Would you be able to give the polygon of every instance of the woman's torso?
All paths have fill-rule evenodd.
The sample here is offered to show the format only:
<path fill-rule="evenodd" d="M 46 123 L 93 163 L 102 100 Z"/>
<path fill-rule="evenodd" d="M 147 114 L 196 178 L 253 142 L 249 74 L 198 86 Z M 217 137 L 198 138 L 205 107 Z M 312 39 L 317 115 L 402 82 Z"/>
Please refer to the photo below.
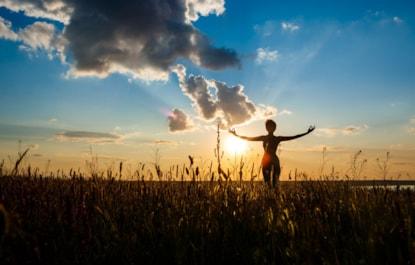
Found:
<path fill-rule="evenodd" d="M 262 166 L 269 166 L 269 165 L 278 163 L 279 165 L 279 161 L 276 153 L 279 143 L 280 143 L 279 138 L 273 135 L 265 135 L 264 138 L 263 142 L 264 154 L 262 161 Z"/>

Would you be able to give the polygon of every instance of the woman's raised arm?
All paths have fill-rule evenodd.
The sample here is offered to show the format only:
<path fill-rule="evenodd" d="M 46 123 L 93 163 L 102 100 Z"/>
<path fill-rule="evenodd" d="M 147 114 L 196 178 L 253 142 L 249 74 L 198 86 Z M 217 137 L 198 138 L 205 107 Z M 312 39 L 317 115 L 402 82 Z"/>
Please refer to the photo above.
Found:
<path fill-rule="evenodd" d="M 261 136 L 251 137 L 238 135 L 235 130 L 236 129 L 229 129 L 229 132 L 235 136 L 245 140 L 252 141 L 262 141 L 264 140 L 264 136 Z"/>
<path fill-rule="evenodd" d="M 315 126 L 309 126 L 309 127 L 307 131 L 307 132 L 300 134 L 292 136 L 279 136 L 277 137 L 281 140 L 279 141 L 286 141 L 296 139 L 306 135 L 312 132 L 315 128 Z"/>

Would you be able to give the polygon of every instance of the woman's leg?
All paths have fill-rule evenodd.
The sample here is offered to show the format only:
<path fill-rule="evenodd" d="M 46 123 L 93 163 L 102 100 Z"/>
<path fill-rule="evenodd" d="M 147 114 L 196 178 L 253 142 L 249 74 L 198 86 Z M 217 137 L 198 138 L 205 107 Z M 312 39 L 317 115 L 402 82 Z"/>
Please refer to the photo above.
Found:
<path fill-rule="evenodd" d="M 272 166 L 273 171 L 272 169 L 272 185 L 273 187 L 277 187 L 279 182 L 280 172 L 281 174 L 281 169 L 279 163 L 277 163 Z"/>
<path fill-rule="evenodd" d="M 270 179 L 271 172 L 271 168 L 268 166 L 269 167 L 264 167 L 263 165 L 262 169 L 263 177 L 264 177 L 264 181 L 266 185 L 271 186 Z"/>

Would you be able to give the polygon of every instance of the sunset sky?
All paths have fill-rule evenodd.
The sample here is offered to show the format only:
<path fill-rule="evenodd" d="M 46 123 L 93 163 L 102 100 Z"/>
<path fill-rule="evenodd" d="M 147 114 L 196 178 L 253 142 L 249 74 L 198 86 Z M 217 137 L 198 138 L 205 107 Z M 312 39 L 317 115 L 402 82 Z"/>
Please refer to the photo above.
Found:
<path fill-rule="evenodd" d="M 264 120 L 272 117 L 278 124 L 277 135 L 302 134 L 311 124 L 317 127 L 313 134 L 282 145 L 281 156 L 284 180 L 290 169 L 298 168 L 316 175 L 321 164 L 322 147 L 327 147 L 328 164 L 346 172 L 353 153 L 363 149 L 362 157 L 368 159 L 367 175 L 378 177 L 376 157 L 383 159 L 387 151 L 391 152 L 391 167 L 395 175 L 401 174 L 403 179 L 415 176 L 415 1 L 303 1 L 147 0 L 143 1 L 57 0 L 0 0 L 0 157 L 9 163 L 19 150 L 32 146 L 29 161 L 43 169 L 50 159 L 52 168 L 82 168 L 91 151 L 98 156 L 103 168 L 121 160 L 133 164 L 154 161 L 155 150 L 159 149 L 162 165 L 180 163 L 192 154 L 202 163 L 214 158 L 213 151 L 216 142 L 215 125 L 219 119 L 224 129 L 233 127 L 243 135 L 265 135 Z M 260 143 L 250 143 L 243 154 L 254 162 L 262 152 Z M 225 154 L 233 160 L 232 147 L 225 147 Z M 223 130 L 223 143 L 231 135 Z"/>

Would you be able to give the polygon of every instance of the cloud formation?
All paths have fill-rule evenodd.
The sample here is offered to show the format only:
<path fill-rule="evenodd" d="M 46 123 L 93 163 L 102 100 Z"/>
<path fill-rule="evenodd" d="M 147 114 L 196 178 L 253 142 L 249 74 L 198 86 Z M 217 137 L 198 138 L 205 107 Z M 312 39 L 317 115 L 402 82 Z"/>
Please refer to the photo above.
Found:
<path fill-rule="evenodd" d="M 0 38 L 13 41 L 20 42 L 20 49 L 24 50 L 30 53 L 33 53 L 37 51 L 45 51 L 50 58 L 56 56 L 60 57 L 63 62 L 65 60 L 64 53 L 64 40 L 58 34 L 54 25 L 49 23 L 43 22 L 36 22 L 23 28 L 18 31 L 13 31 L 11 22 L 4 19 L 0 17 Z"/>
<path fill-rule="evenodd" d="M 92 143 L 113 143 L 121 139 L 119 135 L 108 133 L 97 132 L 81 131 L 64 131 L 66 132 L 57 133 L 55 136 L 57 140 L 62 141 L 76 142 L 80 142 L 84 141 Z"/>
<path fill-rule="evenodd" d="M 207 16 L 213 13 L 213 14 L 220 15 L 224 13 L 225 9 L 224 4 L 225 6 L 225 1 L 223 0 L 187 0 L 186 3 L 186 17 L 187 21 L 194 21 L 198 20 L 199 16 Z"/>
<path fill-rule="evenodd" d="M 79 143 L 94 144 L 101 145 L 105 144 L 126 145 L 124 144 L 133 145 L 139 144 L 152 145 L 156 144 L 159 145 L 175 145 L 178 143 L 174 141 L 165 140 L 161 139 L 155 139 L 151 137 L 143 135 L 139 132 L 129 132 L 125 133 L 117 132 L 113 132 L 109 133 L 105 132 L 78 131 L 77 131 L 65 131 L 54 134 L 54 140 L 61 142 Z"/>
<path fill-rule="evenodd" d="M 294 32 L 299 30 L 300 28 L 301 27 L 297 24 L 289 22 L 284 22 L 284 21 L 281 23 L 281 27 L 283 31 Z"/>
<path fill-rule="evenodd" d="M 193 128 L 193 123 L 186 113 L 179 109 L 176 108 L 172 110 L 172 111 L 168 116 L 168 121 L 169 131 L 174 132 L 181 131 L 185 131 Z"/>
<path fill-rule="evenodd" d="M 403 23 L 403 21 L 400 17 L 396 16 L 394 17 L 393 18 L 393 22 L 397 24 L 399 24 Z"/>
<path fill-rule="evenodd" d="M 18 32 L 18 38 L 22 43 L 21 48 L 27 51 L 31 52 L 35 52 L 39 50 L 45 50 L 51 58 L 54 54 L 60 57 L 63 62 L 64 60 L 64 45 L 63 40 L 56 34 L 56 30 L 54 25 L 49 23 L 41 22 L 36 22 L 28 26 Z"/>
<path fill-rule="evenodd" d="M 333 128 L 335 127 L 329 128 L 320 128 L 316 129 L 316 135 L 318 136 L 331 137 L 339 136 L 337 135 L 350 136 L 357 135 L 367 130 L 369 126 L 365 124 L 364 125 L 358 126 L 354 125 L 350 125 L 342 128 Z"/>
<path fill-rule="evenodd" d="M 293 114 L 293 112 L 287 109 L 283 109 L 283 110 L 278 112 L 278 115 L 281 116 L 285 115 L 289 115 Z"/>
<path fill-rule="evenodd" d="M 270 50 L 267 48 L 259 48 L 257 49 L 256 60 L 255 58 L 256 63 L 261 64 L 265 62 L 265 61 L 272 62 L 276 61 L 278 59 L 279 55 L 278 51 L 276 50 Z"/>
<path fill-rule="evenodd" d="M 0 5 L 14 11 L 22 11 L 28 16 L 52 19 L 64 24 L 58 51 L 71 54 L 70 70 L 68 74 L 73 77 L 90 76 L 105 77 L 114 72 L 128 74 L 135 78 L 147 80 L 167 80 L 170 68 L 178 59 L 187 59 L 199 66 L 215 70 L 231 67 L 239 66 L 240 62 L 235 51 L 227 48 L 214 47 L 209 39 L 196 28 L 192 23 L 202 16 L 212 14 L 221 15 L 224 11 L 224 0 L 153 0 L 131 1 L 103 0 L 50 0 L 46 1 L 30 0 L 0 0 Z M 31 38 L 29 32 L 19 38 L 31 48 L 37 48 L 50 49 L 53 40 L 48 38 L 53 25 L 43 22 L 37 22 L 27 29 L 43 34 L 36 39 Z M 13 40 L 13 35 L 7 30 L 11 28 L 6 23 L 0 23 L 1 37 Z"/>
<path fill-rule="evenodd" d="M 15 12 L 23 12 L 26 16 L 38 18 L 45 18 L 65 23 L 69 23 L 70 16 L 73 10 L 71 6 L 67 4 L 65 0 L 47 0 L 43 1 L 35 0 L 0 0 L 0 7 L 4 7 Z"/>
<path fill-rule="evenodd" d="M 186 78 L 186 68 L 182 65 L 178 65 L 173 70 L 177 75 L 179 80 L 179 84 L 183 92 L 192 102 L 193 106 L 196 110 L 201 118 L 206 121 L 212 121 L 215 119 L 220 119 L 224 127 L 245 123 L 257 118 L 269 117 L 276 114 L 276 109 L 270 106 L 257 105 L 252 102 L 244 92 L 244 88 L 242 85 L 228 86 L 226 83 L 215 80 L 211 80 L 199 75 L 198 76 L 190 75 Z"/>
<path fill-rule="evenodd" d="M 199 66 L 214 70 L 240 66 L 238 55 L 234 50 L 222 47 L 217 47 L 201 32 L 193 24 L 201 16 L 206 16 L 211 14 L 220 15 L 225 11 L 224 0 L 143 0 L 139 1 L 95 0 L 0 0 L 0 7 L 5 7 L 16 12 L 21 12 L 31 17 L 54 20 L 54 24 L 42 21 L 38 21 L 17 31 L 13 31 L 11 23 L 1 19 L 0 24 L 0 38 L 21 42 L 21 49 L 31 52 L 42 50 L 47 52 L 49 56 L 59 55 L 62 61 L 70 66 L 67 77 L 95 76 L 103 78 L 113 73 L 127 74 L 132 78 L 137 78 L 149 81 L 154 80 L 167 80 L 171 71 L 180 72 L 176 66 L 178 60 L 188 60 Z M 231 86 L 216 80 L 209 80 L 202 76 L 190 76 L 186 80 L 184 66 L 180 86 L 185 95 L 189 97 L 202 119 L 211 121 L 219 117 L 228 126 L 247 122 L 255 118 L 273 115 L 277 110 L 273 108 L 254 104 L 244 93 L 242 85 Z M 113 142 L 123 138 L 118 135 L 102 135 L 85 132 L 67 132 L 56 135 L 62 139 L 70 139 L 74 140 L 85 139 Z M 185 113 L 177 108 L 169 118 L 169 127 L 172 132 L 190 128 L 191 122 Z M 269 51 L 264 49 L 260 56 L 260 62 L 277 60 L 277 51 Z M 57 31 L 56 22 L 62 23 L 63 29 Z"/>
<path fill-rule="evenodd" d="M 166 140 L 155 140 L 151 142 L 151 144 L 162 145 L 178 145 L 178 143 L 174 141 Z"/>
<path fill-rule="evenodd" d="M 16 33 L 12 30 L 12 24 L 8 21 L 0 17 L 0 38 L 7 39 L 5 40 L 10 40 L 14 41 L 18 39 L 18 37 Z"/>

